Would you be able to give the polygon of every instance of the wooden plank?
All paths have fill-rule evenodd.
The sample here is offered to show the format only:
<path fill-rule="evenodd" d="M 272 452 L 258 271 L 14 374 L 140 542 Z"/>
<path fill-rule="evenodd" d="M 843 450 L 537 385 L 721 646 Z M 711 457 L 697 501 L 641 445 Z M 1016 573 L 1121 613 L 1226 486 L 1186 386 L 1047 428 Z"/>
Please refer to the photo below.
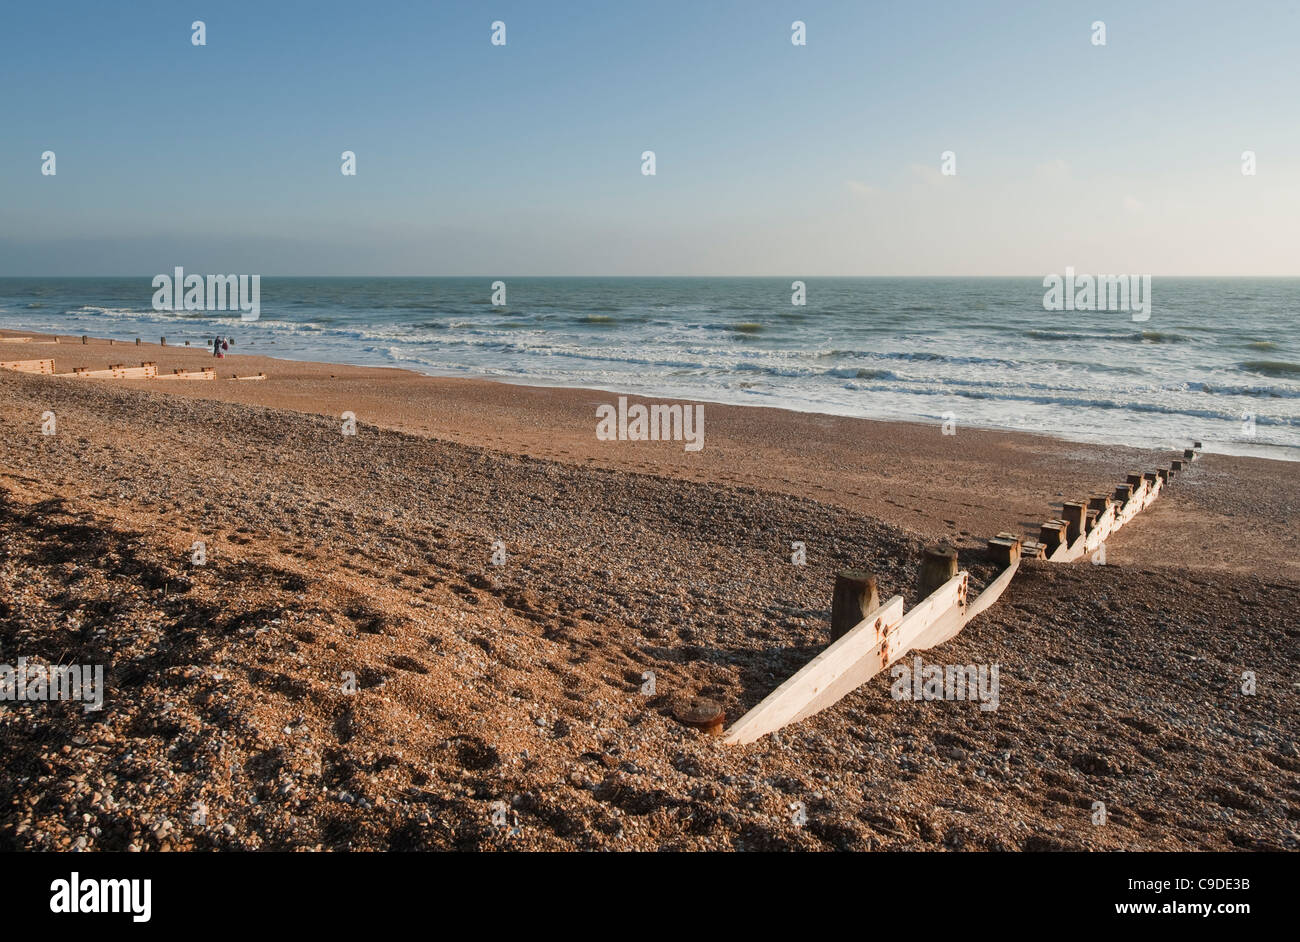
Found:
<path fill-rule="evenodd" d="M 1020 565 L 1020 560 L 1018 556 L 1013 563 L 1009 566 L 981 592 L 975 601 L 963 606 L 957 618 L 938 623 L 926 631 L 912 646 L 912 650 L 927 650 L 944 643 L 956 635 L 977 615 L 986 610 L 994 604 L 1010 584 Z"/>
<path fill-rule="evenodd" d="M 139 368 L 130 368 L 123 366 L 116 368 L 114 378 L 123 379 L 148 379 L 155 378 L 157 374 L 156 364 L 151 363 L 143 363 Z"/>
<path fill-rule="evenodd" d="M 55 369 L 55 361 L 51 359 L 34 359 L 32 360 L 8 361 L 0 361 L 0 368 L 23 372 L 52 375 Z"/>
<path fill-rule="evenodd" d="M 1108 503 L 1106 509 L 1098 516 L 1095 526 L 1087 535 L 1085 543 L 1085 551 L 1091 552 L 1103 543 L 1109 536 L 1113 532 L 1116 514 L 1116 504 Z"/>
<path fill-rule="evenodd" d="M 252 376 L 236 376 L 232 378 L 241 381 L 261 381 L 267 378 L 264 373 L 260 373 Z"/>
<path fill-rule="evenodd" d="M 1020 559 L 1016 558 L 1014 562 L 983 590 L 977 598 L 968 607 L 964 618 L 967 623 L 976 616 L 989 608 L 1003 593 L 1010 584 L 1020 565 Z M 919 644 L 915 647 L 920 648 Z"/>
<path fill-rule="evenodd" d="M 833 705 L 864 684 L 905 651 L 898 651 L 890 656 L 894 649 L 892 640 L 903 627 L 903 620 L 892 624 L 884 624 L 878 632 L 884 636 L 875 643 L 868 652 L 847 670 L 840 671 L 815 695 L 793 713 L 783 726 L 808 718 Z M 895 596 L 891 601 L 897 599 L 901 602 L 901 596 Z M 900 616 L 902 609 L 896 610 Z"/>
<path fill-rule="evenodd" d="M 964 570 L 903 616 L 901 596 L 896 596 L 828 648 L 737 721 L 727 732 L 724 741 L 734 745 L 749 743 L 766 734 L 813 715 L 834 704 L 920 644 L 929 648 L 955 635 L 966 622 L 968 575 Z"/>
<path fill-rule="evenodd" d="M 889 648 L 886 666 L 915 647 L 927 648 L 941 642 L 932 639 L 941 636 L 956 624 L 956 630 L 952 630 L 948 637 L 956 633 L 964 623 L 964 617 L 967 605 L 969 573 L 963 570 L 907 613 L 896 637 L 888 639 Z"/>
<path fill-rule="evenodd" d="M 155 363 L 145 363 L 138 367 L 127 367 L 123 365 L 113 365 L 107 370 L 89 370 L 82 368 L 74 369 L 73 374 L 62 374 L 82 378 L 129 379 L 152 379 L 158 375 Z"/>
<path fill-rule="evenodd" d="M 1062 542 L 1048 558 L 1051 562 L 1068 562 L 1076 560 L 1082 557 L 1086 551 L 1087 535 L 1082 535 L 1073 542 L 1069 544 Z"/>
<path fill-rule="evenodd" d="M 200 371 L 191 371 L 175 370 L 170 374 L 157 374 L 156 378 L 161 379 L 194 380 L 216 380 L 215 368 L 204 368 Z"/>
<path fill-rule="evenodd" d="M 853 629 L 830 645 L 730 727 L 724 741 L 730 744 L 749 743 L 792 722 L 794 717 L 825 698 L 827 691 L 837 691 L 851 683 L 850 691 L 880 671 L 879 648 L 882 638 L 901 623 L 903 616 L 903 598 L 895 595 Z M 828 706 L 849 691 L 845 691 L 823 705 Z"/>
<path fill-rule="evenodd" d="M 1121 509 L 1119 525 L 1125 524 L 1144 508 L 1147 494 L 1147 486 L 1144 480 L 1140 485 L 1133 489 L 1131 495 Z"/>

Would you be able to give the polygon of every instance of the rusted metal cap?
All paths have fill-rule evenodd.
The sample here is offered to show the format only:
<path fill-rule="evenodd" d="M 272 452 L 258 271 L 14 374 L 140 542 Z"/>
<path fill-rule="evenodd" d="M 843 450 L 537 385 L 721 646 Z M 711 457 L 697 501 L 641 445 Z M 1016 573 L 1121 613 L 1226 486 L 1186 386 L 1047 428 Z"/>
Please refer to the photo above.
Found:
<path fill-rule="evenodd" d="M 685 725 L 693 727 L 714 735 L 720 734 L 725 720 L 725 712 L 720 704 L 714 701 L 698 697 L 692 697 L 678 702 L 674 707 L 673 713 L 676 719 Z"/>

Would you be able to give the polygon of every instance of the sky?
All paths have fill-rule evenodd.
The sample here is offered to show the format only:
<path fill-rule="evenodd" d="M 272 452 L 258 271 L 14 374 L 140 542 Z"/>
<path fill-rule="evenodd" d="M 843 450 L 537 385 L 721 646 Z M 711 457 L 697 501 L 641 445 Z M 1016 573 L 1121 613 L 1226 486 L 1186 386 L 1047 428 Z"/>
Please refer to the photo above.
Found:
<path fill-rule="evenodd" d="M 0 275 L 139 275 L 185 269 L 275 275 L 1041 275 L 1065 270 L 1165 275 L 1300 275 L 1300 5 L 1293 2 L 871 2 L 809 0 L 399 3 L 178 0 L 120 3 L 6 3 L 0 29 Z M 356 176 L 341 174 L 342 151 L 356 153 Z M 805 22 L 807 45 L 791 44 L 793 21 Z M 1242 152 L 1256 153 L 1257 174 L 1242 175 Z M 192 45 L 193 21 L 205 22 L 206 46 Z M 656 175 L 641 173 L 644 150 L 655 151 Z M 496 20 L 506 23 L 506 45 L 490 43 Z M 943 152 L 955 153 L 955 176 L 940 172 Z M 54 151 L 56 174 L 42 175 L 43 152 Z M 1106 45 L 1093 44 L 1097 20 L 1105 23 Z"/>

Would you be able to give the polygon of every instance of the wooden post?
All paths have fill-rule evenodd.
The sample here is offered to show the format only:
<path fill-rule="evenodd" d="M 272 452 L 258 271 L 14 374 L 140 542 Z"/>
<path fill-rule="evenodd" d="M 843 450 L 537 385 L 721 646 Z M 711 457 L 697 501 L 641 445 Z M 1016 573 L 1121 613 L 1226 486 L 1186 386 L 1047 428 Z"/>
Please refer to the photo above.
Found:
<path fill-rule="evenodd" d="M 850 570 L 837 573 L 833 593 L 831 619 L 831 640 L 835 641 L 848 632 L 879 606 L 877 583 L 876 577 L 862 570 Z"/>
<path fill-rule="evenodd" d="M 1064 520 L 1054 519 L 1043 523 L 1040 528 L 1039 542 L 1045 546 L 1045 556 L 1050 557 L 1060 544 L 1064 541 L 1067 525 Z"/>
<path fill-rule="evenodd" d="M 82 335 L 81 339 L 82 345 L 86 345 L 88 341 L 88 339 L 86 335 Z"/>
<path fill-rule="evenodd" d="M 1137 473 L 1135 472 L 1126 474 L 1126 481 L 1132 488 L 1135 492 L 1140 487 L 1143 479 L 1142 473 Z"/>
<path fill-rule="evenodd" d="M 1143 479 L 1147 481 L 1150 485 L 1154 486 L 1157 480 L 1161 480 L 1161 475 L 1156 471 L 1143 472 Z"/>
<path fill-rule="evenodd" d="M 1087 504 L 1081 501 L 1066 501 L 1063 505 L 1062 519 L 1067 522 L 1067 541 L 1072 544 L 1080 536 L 1085 532 L 1087 509 Z"/>
<path fill-rule="evenodd" d="M 1170 478 L 1170 471 L 1167 469 L 1160 468 L 1162 469 L 1157 469 L 1156 474 L 1163 484 L 1167 484 Z"/>
<path fill-rule="evenodd" d="M 1171 474 L 1176 474 L 1182 470 L 1184 462 L 1180 459 L 1175 459 L 1171 461 Z"/>
<path fill-rule="evenodd" d="M 160 338 L 161 343 L 159 344 L 164 347 L 167 345 L 166 337 L 165 336 Z"/>
<path fill-rule="evenodd" d="M 1191 449 L 1184 449 L 1184 460 L 1189 461 L 1195 460 L 1197 454 Z"/>
<path fill-rule="evenodd" d="M 1114 498 L 1119 504 L 1121 508 L 1130 500 L 1133 490 L 1133 485 L 1127 484 L 1117 485 L 1114 494 Z"/>
<path fill-rule="evenodd" d="M 917 605 L 956 576 L 958 572 L 958 561 L 956 549 L 946 544 L 941 544 L 924 550 L 919 575 Z"/>
<path fill-rule="evenodd" d="M 1021 540 L 1010 532 L 999 532 L 996 537 L 988 541 L 988 548 L 990 556 L 1004 569 L 1020 559 L 1021 551 Z"/>
<path fill-rule="evenodd" d="M 1202 450 L 1202 443 L 1199 441 L 1195 441 L 1193 444 L 1193 448 L 1196 450 Z"/>

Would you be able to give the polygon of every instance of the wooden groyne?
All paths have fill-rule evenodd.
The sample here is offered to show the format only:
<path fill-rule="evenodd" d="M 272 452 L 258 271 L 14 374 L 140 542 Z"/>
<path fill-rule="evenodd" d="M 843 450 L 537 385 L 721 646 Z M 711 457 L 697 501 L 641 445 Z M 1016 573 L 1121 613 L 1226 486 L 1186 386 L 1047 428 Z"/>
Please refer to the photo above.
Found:
<path fill-rule="evenodd" d="M 160 373 L 154 362 L 142 362 L 139 367 L 128 367 L 122 364 L 111 365 L 106 369 L 93 370 L 86 368 L 75 368 L 69 373 L 56 373 L 53 358 L 15 361 L 0 361 L 0 369 L 64 377 L 102 379 L 142 379 L 197 380 L 202 381 L 217 380 L 218 376 L 214 367 L 205 367 L 198 370 L 175 369 L 170 373 Z M 265 374 L 260 372 L 253 376 L 231 376 L 230 379 L 240 381 L 261 381 L 267 378 Z M 12 342 L 11 338 L 0 338 L 5 342 Z"/>
<path fill-rule="evenodd" d="M 1087 500 L 1064 501 L 1062 515 L 1043 522 L 1036 539 L 1025 539 L 1004 531 L 988 541 L 989 554 L 1003 570 L 973 601 L 969 597 L 969 572 L 959 569 L 956 551 L 946 547 L 926 549 L 917 586 L 921 601 L 905 612 L 902 596 L 896 595 L 880 605 L 874 576 L 859 569 L 838 574 L 832 602 L 832 643 L 724 732 L 725 743 L 740 746 L 826 709 L 913 650 L 927 650 L 949 640 L 1000 598 L 1015 577 L 1023 558 L 1037 558 L 1056 563 L 1074 562 L 1100 549 L 1106 540 L 1154 502 L 1186 463 L 1199 459 L 1200 441 L 1167 468 L 1132 474 L 1110 494 L 1093 495 Z"/>

